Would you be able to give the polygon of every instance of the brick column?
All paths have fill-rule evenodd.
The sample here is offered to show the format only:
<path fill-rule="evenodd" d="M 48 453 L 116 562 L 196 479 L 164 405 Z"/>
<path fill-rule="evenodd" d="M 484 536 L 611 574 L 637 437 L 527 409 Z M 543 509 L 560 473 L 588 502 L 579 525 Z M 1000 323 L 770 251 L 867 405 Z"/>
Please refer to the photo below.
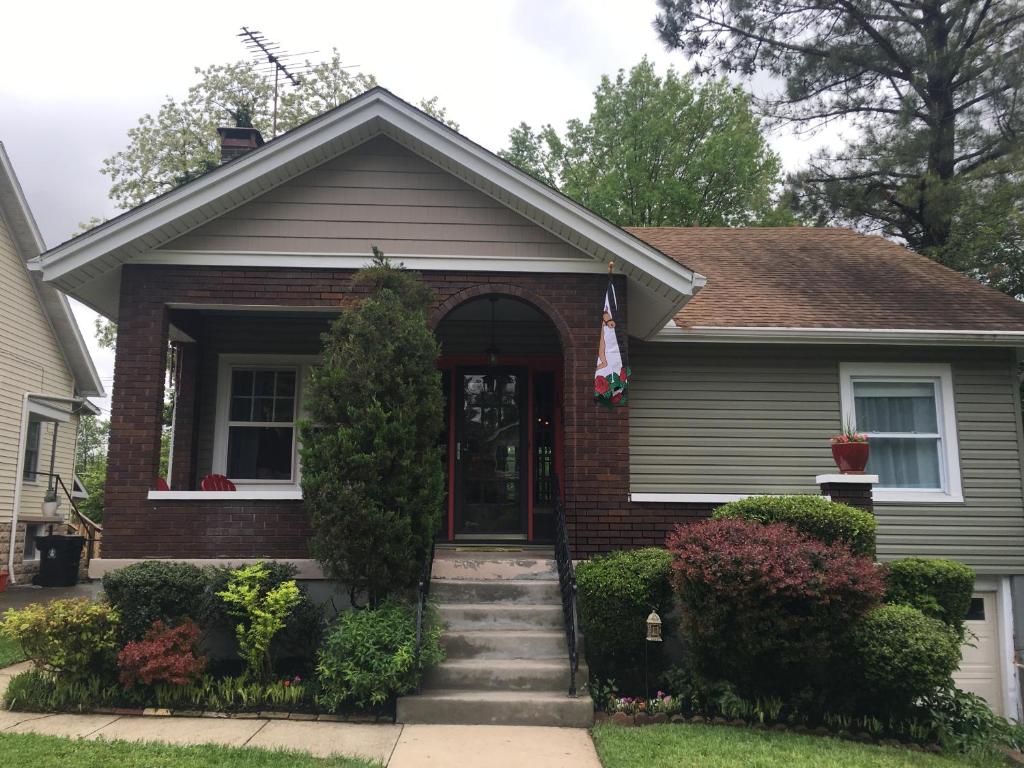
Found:
<path fill-rule="evenodd" d="M 834 501 L 861 508 L 874 513 L 872 486 L 878 483 L 878 475 L 856 474 L 827 474 L 816 476 L 815 481 L 820 487 L 822 495 L 829 497 Z"/>
<path fill-rule="evenodd" d="M 120 306 L 124 309 L 119 319 L 108 455 L 108 471 L 105 489 L 105 522 L 104 555 L 117 558 L 131 539 L 151 535 L 144 512 L 148 490 L 154 488 L 158 472 L 167 350 L 168 328 L 167 310 L 156 286 L 150 286 L 140 271 L 126 269 L 123 274 Z"/>
<path fill-rule="evenodd" d="M 172 443 L 172 466 L 170 470 L 170 485 L 173 490 L 193 490 L 196 474 L 194 457 L 195 435 L 195 424 L 199 359 L 199 351 L 197 343 L 175 342 L 177 366 L 175 372 L 175 398 Z"/>

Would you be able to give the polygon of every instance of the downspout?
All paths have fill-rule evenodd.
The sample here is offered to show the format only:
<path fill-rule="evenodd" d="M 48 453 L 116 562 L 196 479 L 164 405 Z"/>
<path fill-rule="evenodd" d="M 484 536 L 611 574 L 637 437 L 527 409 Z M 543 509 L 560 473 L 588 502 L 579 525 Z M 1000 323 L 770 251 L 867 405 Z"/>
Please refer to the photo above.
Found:
<path fill-rule="evenodd" d="M 10 584 L 17 583 L 14 570 L 14 559 L 16 534 L 21 501 L 24 465 L 25 442 L 27 438 L 29 406 L 29 402 L 32 398 L 80 405 L 86 402 L 86 397 L 69 397 L 38 393 L 25 392 L 23 397 L 16 467 L 15 482 L 7 566 Z M 52 481 L 52 464 L 51 466 L 51 483 Z"/>

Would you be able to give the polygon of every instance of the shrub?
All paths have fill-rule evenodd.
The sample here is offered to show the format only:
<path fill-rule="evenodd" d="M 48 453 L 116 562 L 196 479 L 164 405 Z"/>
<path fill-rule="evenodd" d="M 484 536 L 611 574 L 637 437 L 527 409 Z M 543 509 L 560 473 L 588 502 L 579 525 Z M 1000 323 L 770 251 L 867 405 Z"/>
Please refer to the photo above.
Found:
<path fill-rule="evenodd" d="M 744 519 L 766 524 L 775 523 L 786 523 L 807 536 L 829 544 L 842 543 L 849 547 L 854 554 L 875 557 L 876 520 L 870 512 L 813 495 L 793 495 L 776 497 L 768 496 L 753 497 L 725 504 L 717 508 L 713 515 L 713 519 Z"/>
<path fill-rule="evenodd" d="M 887 565 L 886 590 L 886 602 L 913 606 L 928 616 L 938 619 L 954 629 L 963 638 L 964 620 L 969 609 L 974 586 L 975 572 L 967 566 L 952 560 L 913 557 L 892 562 Z"/>
<path fill-rule="evenodd" d="M 153 625 L 142 640 L 129 642 L 118 654 L 118 663 L 121 683 L 127 688 L 140 682 L 144 684 L 165 683 L 175 685 L 186 685 L 199 679 L 206 665 L 206 657 L 196 655 L 195 649 L 200 633 L 198 626 L 190 620 L 172 629 L 158 619 Z"/>
<path fill-rule="evenodd" d="M 268 570 L 261 562 L 231 572 L 226 589 L 216 594 L 226 603 L 228 613 L 238 619 L 235 629 L 241 657 L 246 666 L 246 674 L 259 681 L 266 681 L 273 675 L 273 667 L 270 646 L 273 639 L 285 626 L 285 621 L 302 597 L 295 580 L 286 581 L 274 586 L 269 585 Z"/>
<path fill-rule="evenodd" d="M 576 572 L 581 620 L 590 672 L 598 677 L 613 677 L 626 686 L 634 684 L 641 674 L 645 651 L 646 619 L 653 606 L 664 619 L 671 609 L 673 597 L 670 579 L 672 558 L 667 550 L 658 547 L 628 551 L 620 551 L 579 563 Z M 660 668 L 659 658 L 654 660 L 653 668 Z"/>
<path fill-rule="evenodd" d="M 104 603 L 96 603 L 84 598 L 57 600 L 44 604 L 33 604 L 19 610 L 8 610 L 3 616 L 2 633 L 20 643 L 26 655 L 40 669 L 59 674 L 69 679 L 81 679 L 108 668 L 117 646 L 118 614 L 114 608 Z"/>
<path fill-rule="evenodd" d="M 121 617 L 120 640 L 126 642 L 141 639 L 157 620 L 173 626 L 188 617 L 195 616 L 209 578 L 208 573 L 191 564 L 156 561 L 147 561 L 124 567 L 106 574 L 101 581 L 108 600 L 118 611 Z"/>
<path fill-rule="evenodd" d="M 917 699 L 951 684 L 951 676 L 960 663 L 960 640 L 950 628 L 938 620 L 927 616 L 915 607 L 904 605 L 883 605 L 872 610 L 857 624 L 850 638 L 853 659 L 862 683 L 860 698 L 869 708 L 896 713 L 907 711 Z"/>
<path fill-rule="evenodd" d="M 994 713 L 985 700 L 978 695 L 960 690 L 948 685 L 925 697 L 920 703 L 919 711 L 923 712 L 936 732 L 943 747 L 949 752 L 972 753 L 990 751 L 993 746 L 1001 746 L 1016 750 L 1024 749 L 1024 726 L 1018 723 L 1012 723 Z"/>
<path fill-rule="evenodd" d="M 693 671 L 706 680 L 723 680 L 734 685 L 742 696 L 785 695 L 822 684 L 829 676 L 837 642 L 859 617 L 876 605 L 883 592 L 882 575 L 870 559 L 852 555 L 844 545 L 828 545 L 804 535 L 785 524 L 763 525 L 745 520 L 721 519 L 677 527 L 667 540 L 673 557 L 673 582 L 681 602 L 683 634 Z"/>
<path fill-rule="evenodd" d="M 443 395 L 436 363 L 440 346 L 426 319 L 433 295 L 414 273 L 392 266 L 375 247 L 373 264 L 357 273 L 354 282 L 369 293 L 356 308 L 344 310 L 323 338 L 322 364 L 313 370 L 307 391 L 307 404 L 311 421 L 301 426 L 302 487 L 305 506 L 312 518 L 311 550 L 332 577 L 349 586 L 353 598 L 365 592 L 371 604 L 415 586 L 425 554 L 440 525 L 444 478 L 437 436 L 443 428 Z"/>
<path fill-rule="evenodd" d="M 416 639 L 415 611 L 407 605 L 388 599 L 375 608 L 346 612 L 340 615 L 336 624 L 328 633 L 320 653 L 317 669 L 321 690 L 318 701 L 327 709 L 336 710 L 348 703 L 363 707 L 380 706 L 394 697 L 414 690 L 418 685 L 424 671 L 441 661 L 444 655 L 439 643 L 441 629 L 434 620 L 425 627 L 421 652 L 418 658 L 415 651 Z"/>
<path fill-rule="evenodd" d="M 4 695 L 5 705 L 9 710 L 31 712 L 89 712 L 100 707 L 109 707 L 124 703 L 119 698 L 122 693 L 121 687 L 98 676 L 89 676 L 81 678 L 68 678 L 38 669 L 32 669 L 11 677 Z"/>
<path fill-rule="evenodd" d="M 285 620 L 285 626 L 272 638 L 270 652 L 274 666 L 285 660 L 298 664 L 302 672 L 312 671 L 323 635 L 324 625 L 323 611 L 309 596 L 303 587 L 299 586 L 300 598 Z M 225 567 L 211 569 L 206 593 L 198 617 L 201 625 L 207 629 L 222 628 L 234 635 L 237 623 L 234 616 L 228 612 L 228 606 L 217 594 L 227 589 L 234 569 Z M 263 590 L 269 591 L 288 581 L 293 581 L 297 573 L 296 567 L 290 563 L 265 561 L 260 564 L 266 569 L 266 578 L 261 582 Z"/>

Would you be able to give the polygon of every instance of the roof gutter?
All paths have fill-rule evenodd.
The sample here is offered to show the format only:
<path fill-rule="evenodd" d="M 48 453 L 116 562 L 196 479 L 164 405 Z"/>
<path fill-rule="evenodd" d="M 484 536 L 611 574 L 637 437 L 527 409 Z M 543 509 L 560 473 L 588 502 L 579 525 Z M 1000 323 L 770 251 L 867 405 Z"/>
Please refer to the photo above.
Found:
<path fill-rule="evenodd" d="M 916 329 L 828 328 L 804 327 L 758 327 L 698 326 L 683 329 L 671 322 L 654 336 L 653 341 L 666 342 L 768 343 L 803 344 L 840 344 L 935 345 L 1024 347 L 1024 331 Z"/>

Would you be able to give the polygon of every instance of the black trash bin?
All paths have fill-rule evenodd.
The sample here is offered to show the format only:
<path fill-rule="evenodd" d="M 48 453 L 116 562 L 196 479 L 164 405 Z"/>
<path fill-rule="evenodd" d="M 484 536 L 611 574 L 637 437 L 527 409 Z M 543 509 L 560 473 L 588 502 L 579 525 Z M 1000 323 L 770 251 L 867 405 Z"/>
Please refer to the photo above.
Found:
<path fill-rule="evenodd" d="M 50 534 L 35 537 L 36 547 L 40 554 L 40 571 L 33 579 L 34 584 L 45 587 L 58 587 L 73 586 L 78 583 L 81 553 L 86 539 L 79 535 Z"/>

